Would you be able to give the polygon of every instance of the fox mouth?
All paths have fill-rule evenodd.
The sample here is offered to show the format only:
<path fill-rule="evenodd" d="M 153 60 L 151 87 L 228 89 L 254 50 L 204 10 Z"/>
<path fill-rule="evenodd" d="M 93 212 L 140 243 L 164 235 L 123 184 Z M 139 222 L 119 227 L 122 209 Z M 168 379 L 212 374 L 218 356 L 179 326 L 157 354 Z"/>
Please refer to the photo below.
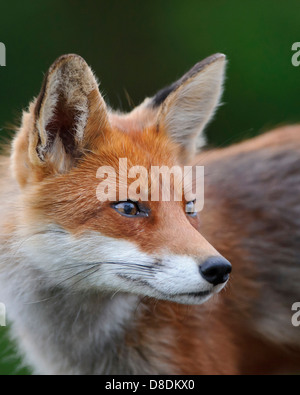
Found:
<path fill-rule="evenodd" d="M 167 293 L 162 291 L 145 281 L 138 279 L 131 278 L 125 275 L 118 276 L 130 282 L 134 282 L 140 286 L 146 287 L 158 294 L 154 297 L 162 298 L 168 300 L 178 300 L 182 298 L 185 300 L 190 299 L 198 300 L 209 297 L 213 294 L 213 290 L 199 291 L 192 292 L 176 293 Z"/>
<path fill-rule="evenodd" d="M 167 295 L 170 297 L 191 297 L 200 298 L 209 296 L 211 293 L 211 291 L 200 291 L 202 292 L 198 292 L 182 293 L 173 294 Z"/>
<path fill-rule="evenodd" d="M 201 304 L 205 302 L 207 300 L 213 295 L 212 291 L 190 292 L 185 293 L 167 294 L 155 289 L 156 291 L 160 293 L 160 294 L 163 299 L 182 304 Z"/>

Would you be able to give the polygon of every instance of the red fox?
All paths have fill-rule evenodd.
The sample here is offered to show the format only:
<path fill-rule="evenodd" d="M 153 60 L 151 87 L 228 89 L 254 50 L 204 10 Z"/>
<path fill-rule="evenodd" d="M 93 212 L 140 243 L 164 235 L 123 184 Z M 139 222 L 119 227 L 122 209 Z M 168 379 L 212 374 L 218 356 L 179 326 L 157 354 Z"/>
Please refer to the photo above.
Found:
<path fill-rule="evenodd" d="M 300 331 L 292 322 L 292 305 L 300 300 L 300 126 L 287 126 L 248 141 L 223 149 L 205 150 L 204 129 L 215 113 L 222 94 L 226 59 L 223 54 L 216 54 L 197 64 L 179 80 L 150 98 L 128 114 L 116 113 L 106 105 L 93 72 L 80 56 L 71 54 L 60 57 L 48 70 L 39 96 L 29 105 L 14 139 L 10 155 L 1 157 L 1 192 L 0 301 L 5 304 L 12 336 L 17 342 L 25 361 L 36 374 L 213 374 L 295 373 L 300 369 Z M 131 199 L 100 202 L 96 193 L 99 183 L 97 172 L 100 166 L 110 166 L 120 178 L 119 158 L 126 158 L 130 166 L 167 166 L 201 165 L 205 167 L 205 207 L 197 214 L 194 200 Z M 138 193 L 150 191 L 149 179 L 141 179 Z M 134 180 L 128 178 L 128 189 Z M 177 187 L 171 182 L 172 191 Z"/>

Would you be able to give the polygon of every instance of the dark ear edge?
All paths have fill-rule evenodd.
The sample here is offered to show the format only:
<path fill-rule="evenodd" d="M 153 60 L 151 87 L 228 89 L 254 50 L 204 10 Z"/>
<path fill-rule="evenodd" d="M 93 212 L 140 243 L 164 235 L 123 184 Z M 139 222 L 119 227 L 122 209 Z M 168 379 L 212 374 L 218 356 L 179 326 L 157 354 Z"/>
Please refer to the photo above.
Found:
<path fill-rule="evenodd" d="M 185 74 L 177 81 L 166 87 L 160 90 L 150 101 L 148 105 L 154 108 L 160 107 L 165 101 L 171 93 L 175 91 L 188 80 L 193 77 L 209 65 L 215 61 L 220 58 L 224 58 L 226 56 L 221 53 L 218 53 L 206 58 L 195 65 Z"/>

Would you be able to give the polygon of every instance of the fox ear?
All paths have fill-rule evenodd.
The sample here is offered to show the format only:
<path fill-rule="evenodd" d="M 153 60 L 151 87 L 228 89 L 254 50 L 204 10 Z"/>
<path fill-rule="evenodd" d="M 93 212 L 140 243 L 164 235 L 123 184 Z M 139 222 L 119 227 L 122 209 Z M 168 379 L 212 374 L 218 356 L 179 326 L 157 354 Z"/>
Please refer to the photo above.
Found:
<path fill-rule="evenodd" d="M 99 91 L 97 81 L 88 65 L 80 56 L 71 54 L 60 57 L 50 68 L 45 77 L 43 86 L 40 94 L 36 101 L 34 112 L 35 123 L 29 139 L 29 158 L 32 165 L 49 166 L 56 172 L 62 173 L 69 170 L 86 150 L 92 150 L 100 134 L 109 127 L 106 105 Z"/>
<path fill-rule="evenodd" d="M 205 143 L 203 135 L 203 131 L 208 122 L 213 116 L 221 98 L 223 87 L 226 58 L 224 54 L 216 54 L 208 58 L 197 64 L 186 74 L 179 80 L 156 94 L 149 103 L 153 107 L 160 107 L 158 118 L 159 128 L 162 128 L 176 143 L 180 144 L 182 153 L 182 160 L 186 162 L 192 158 L 198 148 L 202 147 Z"/>

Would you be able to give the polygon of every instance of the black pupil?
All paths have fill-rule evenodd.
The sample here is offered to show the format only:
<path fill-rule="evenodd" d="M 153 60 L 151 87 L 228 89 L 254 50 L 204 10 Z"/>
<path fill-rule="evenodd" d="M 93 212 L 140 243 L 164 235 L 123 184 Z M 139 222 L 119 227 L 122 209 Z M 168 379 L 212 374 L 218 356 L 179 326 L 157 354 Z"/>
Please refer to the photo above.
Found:
<path fill-rule="evenodd" d="M 133 211 L 135 207 L 133 203 L 124 203 L 124 205 L 123 209 L 125 214 L 128 215 L 132 214 Z"/>

